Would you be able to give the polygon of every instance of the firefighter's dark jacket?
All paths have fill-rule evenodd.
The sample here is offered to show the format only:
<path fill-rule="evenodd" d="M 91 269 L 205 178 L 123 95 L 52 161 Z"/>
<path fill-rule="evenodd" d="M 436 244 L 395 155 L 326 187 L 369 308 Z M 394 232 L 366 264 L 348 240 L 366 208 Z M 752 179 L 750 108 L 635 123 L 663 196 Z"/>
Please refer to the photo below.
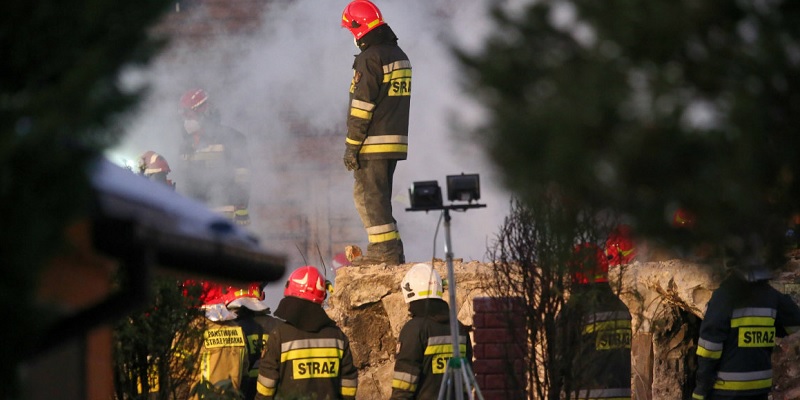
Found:
<path fill-rule="evenodd" d="M 237 310 L 238 317 L 236 321 L 242 328 L 246 338 L 249 364 L 249 368 L 246 374 L 243 374 L 242 381 L 242 391 L 244 395 L 244 400 L 254 400 L 256 393 L 257 379 L 259 371 L 260 361 L 263 356 L 269 337 L 269 332 L 273 330 L 280 321 L 269 314 L 269 309 L 256 312 L 243 307 Z"/>
<path fill-rule="evenodd" d="M 697 351 L 698 361 L 694 399 L 713 399 L 715 395 L 734 397 L 767 394 L 772 388 L 772 368 L 771 357 L 776 337 L 782 337 L 800 330 L 800 307 L 787 295 L 781 293 L 771 286 L 768 281 L 748 282 L 731 273 L 713 293 L 701 325 Z"/>
<path fill-rule="evenodd" d="M 180 172 L 187 181 L 177 183 L 189 192 L 190 197 L 197 198 L 203 201 L 210 201 L 203 196 L 208 196 L 207 192 L 213 191 L 212 187 L 217 186 L 223 189 L 230 205 L 247 206 L 249 202 L 250 192 L 249 173 L 251 166 L 251 162 L 248 151 L 248 143 L 247 138 L 242 132 L 221 124 L 217 118 L 210 117 L 202 121 L 203 130 L 201 134 L 195 135 L 188 135 L 184 133 L 180 151 L 182 159 Z"/>
<path fill-rule="evenodd" d="M 310 398 L 323 400 L 328 399 L 355 399 L 357 387 L 357 370 L 354 364 L 347 337 L 326 314 L 320 305 L 294 297 L 284 297 L 275 312 L 275 316 L 284 319 L 270 332 L 265 353 L 260 363 L 256 399 L 289 399 Z"/>
<path fill-rule="evenodd" d="M 437 399 L 446 365 L 453 354 L 453 344 L 450 328 L 449 306 L 441 299 L 423 299 L 408 303 L 412 317 L 401 329 L 393 376 L 391 399 Z M 472 356 L 472 346 L 468 329 L 459 322 L 459 354 L 471 364 Z"/>
<path fill-rule="evenodd" d="M 631 340 L 632 336 L 631 315 L 627 307 L 619 298 L 607 282 L 574 285 L 572 294 L 556 320 L 562 333 L 558 339 L 559 354 L 558 371 L 555 380 L 563 392 L 571 394 L 570 398 L 585 399 L 631 399 Z"/>
<path fill-rule="evenodd" d="M 359 147 L 359 158 L 364 160 L 375 159 L 407 159 L 411 85 L 411 65 L 407 56 L 397 44 L 398 39 L 388 25 L 382 25 L 369 32 L 358 43 L 362 52 L 356 56 L 353 66 L 353 76 L 350 88 L 350 104 L 347 122 L 347 131 L 346 144 Z"/>

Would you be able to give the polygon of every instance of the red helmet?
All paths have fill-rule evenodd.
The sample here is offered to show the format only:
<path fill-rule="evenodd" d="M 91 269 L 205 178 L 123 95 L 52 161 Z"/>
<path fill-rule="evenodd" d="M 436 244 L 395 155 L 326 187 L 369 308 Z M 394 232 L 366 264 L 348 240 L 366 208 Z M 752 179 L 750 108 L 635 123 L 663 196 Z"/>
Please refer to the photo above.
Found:
<path fill-rule="evenodd" d="M 183 94 L 180 100 L 180 110 L 183 116 L 188 119 L 197 119 L 198 117 L 203 115 L 209 110 L 208 95 L 204 89 L 191 89 Z"/>
<path fill-rule="evenodd" d="M 631 236 L 631 229 L 629 225 L 622 224 L 614 229 L 609 236 L 606 242 L 605 253 L 611 265 L 629 264 L 636 256 L 636 251 Z"/>
<path fill-rule="evenodd" d="M 140 171 L 143 175 L 148 176 L 158 173 L 168 173 L 172 171 L 164 157 L 153 151 L 147 151 L 139 158 L 139 165 Z"/>
<path fill-rule="evenodd" d="M 284 296 L 291 296 L 311 301 L 318 304 L 322 304 L 328 294 L 326 292 L 328 284 L 315 267 L 311 266 L 303 266 L 294 271 L 287 280 L 284 292 Z"/>
<path fill-rule="evenodd" d="M 601 248 L 593 243 L 582 243 L 574 247 L 573 252 L 573 257 L 568 264 L 572 273 L 572 282 L 576 284 L 584 284 L 604 282 L 608 282 L 608 272 L 609 266 L 608 259 L 604 254 Z"/>
<path fill-rule="evenodd" d="M 694 226 L 695 220 L 694 215 L 690 212 L 682 208 L 680 208 L 675 211 L 673 215 L 672 226 L 676 228 L 685 228 L 690 229 Z"/>
<path fill-rule="evenodd" d="M 361 39 L 364 35 L 377 27 L 385 24 L 380 10 L 371 2 L 367 0 L 353 0 L 345 8 L 342 15 L 342 27 L 346 28 L 352 33 L 356 40 Z"/>
<path fill-rule="evenodd" d="M 252 283 L 246 288 L 241 289 L 229 288 L 229 292 L 226 298 L 226 306 L 230 309 L 244 307 L 256 311 L 260 311 L 267 308 L 263 301 L 265 296 L 263 291 L 261 289 L 260 284 L 256 282 L 257 283 Z"/>

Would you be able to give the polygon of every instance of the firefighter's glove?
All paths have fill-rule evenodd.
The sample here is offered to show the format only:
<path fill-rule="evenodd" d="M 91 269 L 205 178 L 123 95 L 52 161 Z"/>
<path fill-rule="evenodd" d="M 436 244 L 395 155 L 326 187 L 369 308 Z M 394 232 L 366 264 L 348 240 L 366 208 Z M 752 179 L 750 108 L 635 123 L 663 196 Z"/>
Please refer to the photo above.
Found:
<path fill-rule="evenodd" d="M 234 211 L 234 222 L 238 225 L 250 225 L 250 219 L 249 212 L 248 208 L 244 207 L 237 207 Z"/>
<path fill-rule="evenodd" d="M 358 147 L 350 144 L 346 144 L 346 147 L 343 159 L 345 167 L 349 171 L 359 170 L 358 153 Z"/>

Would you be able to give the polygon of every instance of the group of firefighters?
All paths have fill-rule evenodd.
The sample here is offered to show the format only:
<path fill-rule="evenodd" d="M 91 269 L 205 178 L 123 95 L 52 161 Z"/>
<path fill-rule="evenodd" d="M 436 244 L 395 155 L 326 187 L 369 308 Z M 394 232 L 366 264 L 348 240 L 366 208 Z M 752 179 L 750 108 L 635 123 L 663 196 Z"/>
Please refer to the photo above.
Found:
<path fill-rule="evenodd" d="M 226 379 L 249 400 L 310 398 L 317 399 L 355 399 L 359 373 L 354 364 L 348 337 L 326 313 L 322 306 L 332 286 L 314 266 L 303 266 L 293 271 L 285 283 L 284 296 L 272 316 L 264 304 L 263 287 L 224 288 L 206 283 L 202 306 L 205 313 L 203 343 L 196 381 L 214 384 Z M 407 158 L 412 65 L 376 5 L 367 0 L 352 0 L 343 11 L 341 25 L 351 33 L 360 53 L 354 57 L 343 162 L 354 177 L 353 200 L 368 237 L 367 252 L 350 261 L 354 265 L 405 264 L 404 250 L 391 205 L 392 181 L 397 162 Z M 631 399 L 631 314 L 612 289 L 607 278 L 609 265 L 626 265 L 637 257 L 629 230 L 614 231 L 604 249 L 589 243 L 575 247 L 571 294 L 556 322 L 565 333 L 555 345 L 570 358 L 561 360 L 553 381 L 565 397 L 585 399 Z M 772 385 L 771 354 L 775 339 L 800 330 L 800 307 L 768 284 L 768 275 L 757 273 L 764 265 L 740 262 L 731 275 L 712 296 L 702 324 L 697 352 L 698 366 L 694 399 L 766 399 Z M 184 132 L 180 155 L 185 170 L 178 190 L 228 214 L 237 224 L 249 224 L 250 165 L 245 135 L 223 124 L 205 89 L 191 89 L 179 99 Z M 437 399 L 445 372 L 442 361 L 448 359 L 456 346 L 469 362 L 473 354 L 468 328 L 458 321 L 459 334 L 451 336 L 449 306 L 443 299 L 444 283 L 437 271 L 430 264 L 415 264 L 408 271 L 399 286 L 411 317 L 400 332 L 392 382 L 392 399 Z M 170 167 L 161 155 L 148 150 L 139 160 L 140 173 L 175 188 L 176 184 L 169 179 Z"/>

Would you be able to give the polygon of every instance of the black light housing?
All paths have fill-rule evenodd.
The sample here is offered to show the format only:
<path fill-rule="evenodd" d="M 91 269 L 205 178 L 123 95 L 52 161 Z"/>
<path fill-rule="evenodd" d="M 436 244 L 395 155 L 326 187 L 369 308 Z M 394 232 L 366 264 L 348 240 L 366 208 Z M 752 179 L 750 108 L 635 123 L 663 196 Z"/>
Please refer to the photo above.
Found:
<path fill-rule="evenodd" d="M 437 181 L 420 181 L 416 182 L 413 182 L 413 186 L 409 190 L 409 196 L 411 203 L 412 209 L 440 209 L 443 205 L 442 194 L 441 189 Z"/>
<path fill-rule="evenodd" d="M 447 181 L 447 192 L 449 201 L 459 201 L 470 202 L 480 200 L 480 189 L 479 174 L 465 174 L 463 173 L 459 175 L 449 175 L 446 177 Z"/>

